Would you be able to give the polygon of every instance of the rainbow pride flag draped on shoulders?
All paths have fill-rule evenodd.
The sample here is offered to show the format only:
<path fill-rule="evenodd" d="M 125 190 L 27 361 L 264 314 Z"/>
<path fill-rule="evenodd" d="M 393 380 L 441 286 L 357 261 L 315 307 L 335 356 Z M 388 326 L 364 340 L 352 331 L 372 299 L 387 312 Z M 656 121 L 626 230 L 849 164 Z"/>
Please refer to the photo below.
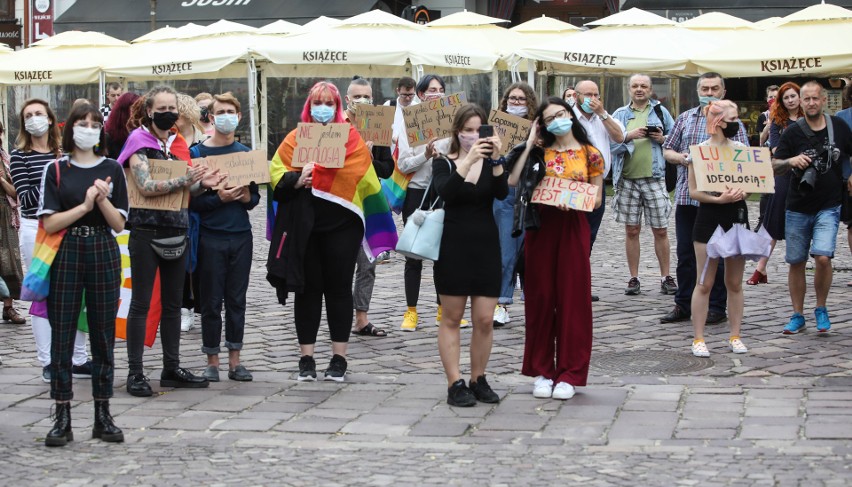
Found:
<path fill-rule="evenodd" d="M 368 254 L 376 257 L 382 252 L 395 249 L 398 237 L 395 224 L 381 185 L 373 167 L 370 152 L 355 128 L 350 125 L 349 137 L 346 146 L 345 166 L 341 168 L 327 168 L 318 166 L 314 168 L 312 180 L 312 195 L 336 203 L 352 211 L 360 217 L 365 226 L 364 247 Z M 290 165 L 296 144 L 296 129 L 289 133 L 276 152 L 270 166 L 271 188 L 275 188 L 280 180 L 286 172 L 300 170 Z"/>

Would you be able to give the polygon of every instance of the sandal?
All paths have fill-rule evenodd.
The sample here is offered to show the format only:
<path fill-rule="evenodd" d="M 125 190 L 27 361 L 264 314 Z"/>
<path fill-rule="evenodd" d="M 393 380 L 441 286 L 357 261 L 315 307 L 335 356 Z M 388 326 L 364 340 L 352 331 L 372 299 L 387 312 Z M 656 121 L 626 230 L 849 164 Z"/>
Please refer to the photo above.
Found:
<path fill-rule="evenodd" d="M 377 328 L 370 323 L 369 323 L 361 329 L 354 332 L 357 334 L 363 336 L 384 337 L 388 335 L 384 330 Z"/>
<path fill-rule="evenodd" d="M 757 270 L 755 270 L 753 274 L 746 282 L 746 284 L 751 285 L 764 284 L 768 283 L 767 274 L 764 274 Z"/>

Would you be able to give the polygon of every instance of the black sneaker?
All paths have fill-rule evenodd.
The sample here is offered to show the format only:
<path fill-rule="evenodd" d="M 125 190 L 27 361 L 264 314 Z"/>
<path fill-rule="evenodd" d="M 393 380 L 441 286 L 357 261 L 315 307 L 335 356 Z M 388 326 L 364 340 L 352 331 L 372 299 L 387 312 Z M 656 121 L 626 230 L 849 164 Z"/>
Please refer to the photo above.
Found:
<path fill-rule="evenodd" d="M 209 381 L 204 376 L 196 376 L 186 369 L 181 367 L 171 370 L 162 370 L 160 382 L 161 387 L 180 388 L 207 388 L 209 385 Z"/>
<path fill-rule="evenodd" d="M 73 378 L 91 378 L 92 374 L 92 360 L 87 360 L 84 364 L 78 365 L 72 365 L 71 369 Z"/>
<path fill-rule="evenodd" d="M 51 383 L 52 374 L 49 364 L 48 366 L 44 366 L 42 372 L 42 378 L 43 382 L 47 383 Z"/>
<path fill-rule="evenodd" d="M 347 367 L 347 361 L 342 355 L 334 354 L 327 369 L 326 368 L 324 380 L 331 380 L 339 382 L 343 382 Z"/>
<path fill-rule="evenodd" d="M 478 401 L 491 404 L 498 403 L 500 400 L 498 396 L 490 387 L 486 380 L 485 375 L 483 375 L 478 377 L 475 381 L 471 381 L 469 389 L 471 390 Z"/>
<path fill-rule="evenodd" d="M 463 407 L 473 407 L 476 403 L 476 397 L 472 391 L 466 385 L 464 379 L 458 379 L 448 390 L 448 395 L 447 402 L 450 406 Z"/>
<path fill-rule="evenodd" d="M 127 381 L 127 392 L 133 396 L 140 397 L 150 397 L 153 393 L 149 383 L 149 379 L 141 373 L 129 375 Z"/>
<path fill-rule="evenodd" d="M 661 293 L 667 295 L 676 295 L 678 288 L 676 282 L 672 276 L 667 276 L 661 280 Z"/>
<path fill-rule="evenodd" d="M 316 365 L 314 360 L 312 356 L 305 355 L 300 358 L 299 365 L 299 373 L 297 379 L 299 381 L 315 381 L 317 377 L 316 370 Z"/>
<path fill-rule="evenodd" d="M 624 293 L 626 295 L 636 295 L 640 294 L 641 287 L 639 279 L 636 277 L 632 277 L 628 282 L 627 287 Z"/>

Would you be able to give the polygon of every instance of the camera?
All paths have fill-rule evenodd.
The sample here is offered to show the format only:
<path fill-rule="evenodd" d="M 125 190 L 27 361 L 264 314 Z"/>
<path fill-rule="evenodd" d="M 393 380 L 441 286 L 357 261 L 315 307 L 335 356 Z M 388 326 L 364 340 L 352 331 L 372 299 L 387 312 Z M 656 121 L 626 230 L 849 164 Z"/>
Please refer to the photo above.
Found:
<path fill-rule="evenodd" d="M 816 182 L 817 175 L 817 171 L 813 165 L 806 167 L 799 181 L 799 190 L 804 193 L 808 193 L 814 190 Z"/>
<path fill-rule="evenodd" d="M 802 154 L 807 155 L 811 160 L 810 165 L 803 170 L 798 170 L 801 174 L 799 177 L 798 189 L 803 193 L 807 193 L 812 192 L 816 184 L 817 177 L 819 173 L 827 171 L 830 166 L 829 162 L 823 160 L 826 153 L 819 153 L 813 149 L 806 149 Z"/>

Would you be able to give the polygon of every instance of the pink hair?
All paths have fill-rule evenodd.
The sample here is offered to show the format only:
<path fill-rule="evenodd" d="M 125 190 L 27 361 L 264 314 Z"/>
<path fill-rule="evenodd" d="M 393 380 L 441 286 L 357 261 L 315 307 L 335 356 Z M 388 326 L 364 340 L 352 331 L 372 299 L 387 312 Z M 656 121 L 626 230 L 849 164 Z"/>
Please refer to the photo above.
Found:
<path fill-rule="evenodd" d="M 336 112 L 330 123 L 344 123 L 345 119 L 343 113 L 341 99 L 339 91 L 335 85 L 329 82 L 321 81 L 315 84 L 310 90 L 301 114 L 301 122 L 309 123 L 313 122 L 311 115 L 311 107 L 313 100 L 319 99 L 323 94 L 330 94 L 336 105 Z"/>
<path fill-rule="evenodd" d="M 704 111 L 707 121 L 707 125 L 706 129 L 707 133 L 712 135 L 716 133 L 716 129 L 720 126 L 727 111 L 732 110 L 737 111 L 737 105 L 733 102 L 729 100 L 720 100 L 712 102 L 705 107 Z"/>

